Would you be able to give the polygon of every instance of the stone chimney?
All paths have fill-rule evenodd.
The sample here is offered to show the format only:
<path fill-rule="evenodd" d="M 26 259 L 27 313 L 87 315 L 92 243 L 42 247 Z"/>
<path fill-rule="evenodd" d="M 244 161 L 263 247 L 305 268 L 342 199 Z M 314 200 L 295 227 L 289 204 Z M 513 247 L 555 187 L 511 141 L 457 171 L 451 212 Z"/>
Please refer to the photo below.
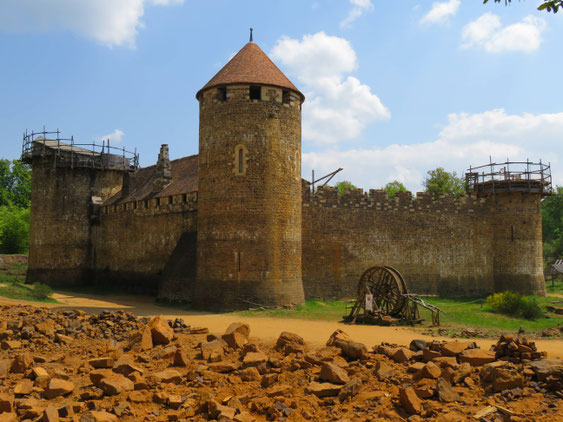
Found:
<path fill-rule="evenodd" d="M 169 157 L 169 149 L 167 144 L 162 144 L 160 150 L 157 161 L 156 168 L 155 178 L 153 184 L 153 190 L 155 191 L 160 190 L 166 186 L 172 179 L 171 165 Z"/>

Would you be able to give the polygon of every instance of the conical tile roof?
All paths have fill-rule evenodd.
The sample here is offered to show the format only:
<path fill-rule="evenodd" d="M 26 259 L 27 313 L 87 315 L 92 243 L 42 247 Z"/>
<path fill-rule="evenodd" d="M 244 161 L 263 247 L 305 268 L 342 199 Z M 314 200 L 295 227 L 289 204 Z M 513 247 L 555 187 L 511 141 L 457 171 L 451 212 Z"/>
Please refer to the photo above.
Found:
<path fill-rule="evenodd" d="M 201 89 L 197 92 L 196 97 L 199 98 L 201 92 L 213 87 L 237 84 L 248 84 L 267 85 L 279 87 L 285 89 L 289 89 L 298 93 L 304 102 L 305 97 L 289 80 L 263 51 L 254 42 L 249 42 Z"/>

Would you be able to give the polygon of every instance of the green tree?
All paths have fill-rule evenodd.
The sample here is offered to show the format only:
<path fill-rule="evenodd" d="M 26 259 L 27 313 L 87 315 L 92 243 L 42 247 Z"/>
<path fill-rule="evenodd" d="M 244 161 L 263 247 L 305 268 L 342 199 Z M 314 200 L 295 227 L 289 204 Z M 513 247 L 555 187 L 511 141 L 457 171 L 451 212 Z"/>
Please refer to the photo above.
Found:
<path fill-rule="evenodd" d="M 347 180 L 339 182 L 336 185 L 337 190 L 339 195 L 341 196 L 344 194 L 345 190 L 350 189 L 356 188 L 355 184 L 354 186 L 350 181 L 345 181 Z"/>
<path fill-rule="evenodd" d="M 427 172 L 427 177 L 424 181 L 425 191 L 434 194 L 436 198 L 441 194 L 450 194 L 455 195 L 458 197 L 464 194 L 465 190 L 465 183 L 461 178 L 457 177 L 456 172 L 447 172 L 441 166 L 435 169 Z"/>
<path fill-rule="evenodd" d="M 27 253 L 29 246 L 29 226 L 30 212 L 29 208 L 21 208 L 2 206 L 0 208 L 0 253 L 8 254 L 23 253 Z"/>
<path fill-rule="evenodd" d="M 0 206 L 14 206 L 18 208 L 26 208 L 30 206 L 31 192 L 31 169 L 29 165 L 25 164 L 18 160 L 10 161 L 6 159 L 0 159 Z"/>
<path fill-rule="evenodd" d="M 403 192 L 407 191 L 406 187 L 400 182 L 396 180 L 395 180 L 391 182 L 390 182 L 385 185 L 383 189 L 386 190 L 389 198 L 393 198 L 396 192 Z"/>
<path fill-rule="evenodd" d="M 549 12 L 557 13 L 558 9 L 561 8 L 563 9 L 563 0 L 544 0 L 542 4 L 538 7 L 538 10 L 545 10 Z M 505 5 L 507 5 L 512 2 L 510 0 L 505 0 Z M 500 0 L 494 0 L 495 3 L 499 3 L 502 1 Z M 483 4 L 485 4 L 490 0 L 483 0 Z"/>
<path fill-rule="evenodd" d="M 542 235 L 544 246 L 544 256 L 549 260 L 563 256 L 563 187 L 560 186 L 555 189 L 555 193 L 542 201 Z"/>

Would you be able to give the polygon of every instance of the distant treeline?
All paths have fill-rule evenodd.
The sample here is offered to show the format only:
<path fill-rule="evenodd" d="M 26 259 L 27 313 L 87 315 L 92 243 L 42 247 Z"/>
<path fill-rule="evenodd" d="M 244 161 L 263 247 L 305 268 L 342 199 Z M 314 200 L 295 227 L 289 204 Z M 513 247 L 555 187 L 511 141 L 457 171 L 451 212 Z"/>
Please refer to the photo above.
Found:
<path fill-rule="evenodd" d="M 31 170 L 30 166 L 17 160 L 0 159 L 0 253 L 8 254 L 23 253 L 27 253 L 29 246 L 29 225 L 31 193 Z"/>

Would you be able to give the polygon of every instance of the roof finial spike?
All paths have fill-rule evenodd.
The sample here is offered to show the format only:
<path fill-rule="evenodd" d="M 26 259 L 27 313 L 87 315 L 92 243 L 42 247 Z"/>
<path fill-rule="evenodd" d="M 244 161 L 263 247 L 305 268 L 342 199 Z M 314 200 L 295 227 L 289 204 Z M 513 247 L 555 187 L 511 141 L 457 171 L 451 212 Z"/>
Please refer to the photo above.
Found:
<path fill-rule="evenodd" d="M 250 28 L 250 42 L 253 42 L 253 28 Z"/>

